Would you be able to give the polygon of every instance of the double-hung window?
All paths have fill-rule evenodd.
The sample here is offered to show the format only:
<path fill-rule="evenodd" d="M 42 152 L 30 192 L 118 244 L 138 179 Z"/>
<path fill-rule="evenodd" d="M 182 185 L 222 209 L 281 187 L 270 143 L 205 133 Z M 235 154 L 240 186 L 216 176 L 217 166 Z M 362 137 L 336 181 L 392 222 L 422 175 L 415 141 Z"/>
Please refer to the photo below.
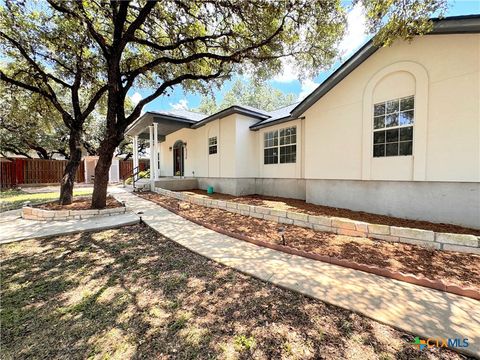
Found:
<path fill-rule="evenodd" d="M 414 96 L 410 96 L 384 102 L 378 103 L 374 105 L 373 138 L 373 157 L 383 157 L 412 155 L 413 143 L 414 107 Z"/>
<path fill-rule="evenodd" d="M 278 163 L 278 131 L 277 130 L 264 133 L 264 164 L 274 164 Z"/>
<path fill-rule="evenodd" d="M 209 155 L 216 154 L 217 154 L 217 138 L 216 136 L 208 139 L 208 147 Z"/>
<path fill-rule="evenodd" d="M 296 127 L 289 127 L 283 129 L 267 132 L 264 133 L 264 164 L 291 163 L 296 163 Z"/>

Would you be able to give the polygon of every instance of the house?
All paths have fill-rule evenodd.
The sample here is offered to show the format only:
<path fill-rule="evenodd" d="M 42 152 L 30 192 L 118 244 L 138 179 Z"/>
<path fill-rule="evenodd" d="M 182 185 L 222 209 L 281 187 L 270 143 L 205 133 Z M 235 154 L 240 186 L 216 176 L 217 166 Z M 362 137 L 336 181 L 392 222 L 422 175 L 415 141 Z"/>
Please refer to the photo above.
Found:
<path fill-rule="evenodd" d="M 215 187 L 215 191 L 232 194 L 260 194 L 304 199 L 311 203 L 415 219 L 452 223 L 480 228 L 480 15 L 447 18 L 435 21 L 434 31 L 428 35 L 416 37 L 412 42 L 398 41 L 390 47 L 376 48 L 370 40 L 341 66 L 309 96 L 299 103 L 271 112 L 240 105 L 231 107 L 210 116 L 184 111 L 147 112 L 132 124 L 127 132 L 137 142 L 139 137 L 149 138 L 153 154 L 151 168 L 152 184 L 176 175 L 196 179 L 199 188 Z"/>

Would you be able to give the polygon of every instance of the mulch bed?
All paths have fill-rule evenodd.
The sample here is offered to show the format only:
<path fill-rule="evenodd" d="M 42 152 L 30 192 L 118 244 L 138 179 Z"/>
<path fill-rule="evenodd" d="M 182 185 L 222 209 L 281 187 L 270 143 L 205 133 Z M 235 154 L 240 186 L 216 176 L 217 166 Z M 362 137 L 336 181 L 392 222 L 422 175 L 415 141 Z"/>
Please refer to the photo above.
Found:
<path fill-rule="evenodd" d="M 405 219 L 370 213 L 326 206 L 311 204 L 301 200 L 288 198 L 274 197 L 258 195 L 238 196 L 216 193 L 209 195 L 203 190 L 191 190 L 182 192 L 189 194 L 195 194 L 214 199 L 234 202 L 251 205 L 262 206 L 281 210 L 285 210 L 314 215 L 319 215 L 333 217 L 341 217 L 376 224 L 380 224 L 392 226 L 414 228 L 448 233 L 469 234 L 480 236 L 480 229 L 472 229 L 457 225 L 441 223 L 434 223 L 426 221 Z"/>
<path fill-rule="evenodd" d="M 38 205 L 36 207 L 48 210 L 86 210 L 91 209 L 91 197 L 84 197 L 78 198 L 73 200 L 72 204 L 66 205 L 61 205 L 56 201 Z M 112 208 L 123 207 L 123 204 L 118 201 L 112 196 L 107 196 L 106 207 L 104 208 Z"/>
<path fill-rule="evenodd" d="M 174 209 L 178 214 L 207 225 L 212 224 L 234 234 L 269 243 L 281 245 L 282 241 L 278 232 L 278 227 L 283 227 L 285 231 L 284 235 L 288 246 L 294 249 L 318 255 L 323 255 L 356 262 L 360 264 L 371 265 L 386 269 L 420 276 L 433 280 L 443 280 L 456 285 L 480 290 L 480 255 L 448 251 L 433 250 L 414 245 L 399 243 L 393 243 L 374 239 L 354 237 L 316 231 L 292 225 L 279 224 L 275 222 L 246 216 L 219 209 L 209 208 L 152 193 L 141 193 L 140 196 L 168 208 Z"/>

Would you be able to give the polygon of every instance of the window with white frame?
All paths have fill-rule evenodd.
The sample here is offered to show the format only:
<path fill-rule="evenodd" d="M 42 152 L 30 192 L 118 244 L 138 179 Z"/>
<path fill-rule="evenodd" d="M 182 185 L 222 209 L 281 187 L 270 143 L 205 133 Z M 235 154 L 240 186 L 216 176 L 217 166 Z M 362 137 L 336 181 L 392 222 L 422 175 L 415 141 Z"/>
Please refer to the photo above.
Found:
<path fill-rule="evenodd" d="M 296 127 L 289 127 L 283 129 L 267 132 L 264 133 L 264 164 L 291 163 L 296 163 Z"/>
<path fill-rule="evenodd" d="M 401 156 L 412 155 L 413 143 L 414 107 L 414 96 L 411 96 L 374 104 L 373 139 L 373 156 L 378 157 Z"/>
<path fill-rule="evenodd" d="M 216 154 L 217 154 L 217 138 L 216 136 L 208 139 L 208 143 L 209 155 Z"/>

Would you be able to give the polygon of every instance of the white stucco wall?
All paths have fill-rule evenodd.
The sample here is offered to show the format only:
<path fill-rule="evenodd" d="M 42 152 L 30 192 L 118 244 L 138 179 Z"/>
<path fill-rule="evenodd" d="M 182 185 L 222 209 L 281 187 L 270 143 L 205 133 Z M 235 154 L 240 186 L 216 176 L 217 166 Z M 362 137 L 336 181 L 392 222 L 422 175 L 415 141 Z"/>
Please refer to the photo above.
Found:
<path fill-rule="evenodd" d="M 412 43 L 399 42 L 388 48 L 381 48 L 315 104 L 305 112 L 305 179 L 395 180 L 478 182 L 480 178 L 480 34 L 427 36 L 415 39 Z M 372 158 L 372 109 L 375 102 L 402 97 L 415 94 L 414 150 L 412 156 Z"/>

